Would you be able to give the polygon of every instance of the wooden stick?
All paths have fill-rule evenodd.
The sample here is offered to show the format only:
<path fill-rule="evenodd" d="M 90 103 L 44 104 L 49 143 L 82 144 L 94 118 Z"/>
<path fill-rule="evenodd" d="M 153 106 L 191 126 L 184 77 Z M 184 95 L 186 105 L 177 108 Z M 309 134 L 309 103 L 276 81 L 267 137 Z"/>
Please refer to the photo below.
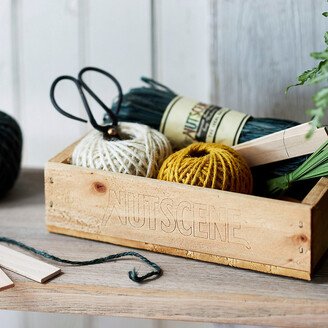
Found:
<path fill-rule="evenodd" d="M 58 275 L 61 271 L 61 269 L 31 257 L 19 252 L 13 250 L 4 246 L 0 245 L 0 266 L 26 277 L 38 282 L 43 283 L 52 278 Z"/>
<path fill-rule="evenodd" d="M 310 126 L 309 122 L 298 126 L 281 131 L 265 136 L 234 146 L 232 147 L 244 157 L 250 167 L 256 166 L 279 161 L 304 155 L 312 153 L 324 142 L 328 139 L 326 127 L 320 128 L 315 130 L 311 138 L 306 138 L 306 134 L 308 133 Z"/>
<path fill-rule="evenodd" d="M 0 269 L 0 291 L 1 291 L 14 287 L 14 284 L 10 278 Z"/>
<path fill-rule="evenodd" d="M 272 141 L 278 140 L 283 138 L 284 134 L 289 134 L 293 135 L 298 134 L 305 134 L 310 130 L 311 126 L 310 122 L 305 122 L 307 123 L 300 124 L 296 126 L 283 130 L 267 135 L 246 142 L 233 146 L 234 149 L 241 149 L 247 146 L 248 148 L 248 145 L 257 144 L 261 141 L 262 143 L 262 140 L 267 142 Z"/>

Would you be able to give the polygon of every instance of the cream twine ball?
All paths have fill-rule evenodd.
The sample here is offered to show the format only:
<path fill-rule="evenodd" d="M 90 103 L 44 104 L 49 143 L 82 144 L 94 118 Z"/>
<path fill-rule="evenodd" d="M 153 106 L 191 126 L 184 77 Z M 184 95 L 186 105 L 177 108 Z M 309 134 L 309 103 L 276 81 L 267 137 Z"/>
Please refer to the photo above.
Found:
<path fill-rule="evenodd" d="M 72 164 L 84 167 L 108 171 L 118 173 L 122 173 L 146 177 L 156 177 L 163 162 L 172 152 L 171 146 L 167 138 L 160 132 L 145 125 L 133 123 L 121 122 L 118 127 L 118 130 L 121 140 L 105 140 L 101 132 L 94 130 L 81 140 L 74 150 L 72 157 Z"/>

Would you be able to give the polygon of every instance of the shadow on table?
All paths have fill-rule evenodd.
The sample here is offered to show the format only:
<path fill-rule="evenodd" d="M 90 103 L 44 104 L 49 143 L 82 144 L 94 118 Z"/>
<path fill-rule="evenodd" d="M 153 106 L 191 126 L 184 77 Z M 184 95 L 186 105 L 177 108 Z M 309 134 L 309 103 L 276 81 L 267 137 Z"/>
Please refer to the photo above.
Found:
<path fill-rule="evenodd" d="M 314 277 L 312 281 L 314 283 L 320 284 L 327 283 L 328 281 L 328 249 L 326 252 L 319 262 L 315 270 Z"/>
<path fill-rule="evenodd" d="M 30 205 L 39 204 L 44 201 L 44 174 L 42 169 L 23 169 L 16 183 L 13 188 L 9 191 L 7 195 L 0 199 L 0 208 L 7 208 L 15 206 Z"/>

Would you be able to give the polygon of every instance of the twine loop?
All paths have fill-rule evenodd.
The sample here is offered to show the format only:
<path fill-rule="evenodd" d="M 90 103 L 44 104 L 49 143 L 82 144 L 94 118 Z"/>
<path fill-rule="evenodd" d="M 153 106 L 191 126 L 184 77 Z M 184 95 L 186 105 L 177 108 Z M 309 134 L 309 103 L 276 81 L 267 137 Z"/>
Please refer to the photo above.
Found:
<path fill-rule="evenodd" d="M 160 277 L 163 273 L 162 269 L 156 263 L 151 261 L 142 255 L 136 252 L 132 251 L 123 252 L 89 260 L 83 261 L 67 260 L 50 254 L 46 252 L 27 245 L 19 241 L 9 238 L 0 236 L 0 241 L 5 243 L 17 246 L 25 250 L 47 259 L 57 262 L 72 265 L 81 266 L 85 266 L 98 264 L 105 263 L 121 258 L 130 256 L 135 257 L 139 259 L 147 265 L 154 269 L 146 274 L 140 276 L 135 268 L 128 273 L 130 279 L 137 283 L 141 283 L 147 280 L 151 277 Z"/>

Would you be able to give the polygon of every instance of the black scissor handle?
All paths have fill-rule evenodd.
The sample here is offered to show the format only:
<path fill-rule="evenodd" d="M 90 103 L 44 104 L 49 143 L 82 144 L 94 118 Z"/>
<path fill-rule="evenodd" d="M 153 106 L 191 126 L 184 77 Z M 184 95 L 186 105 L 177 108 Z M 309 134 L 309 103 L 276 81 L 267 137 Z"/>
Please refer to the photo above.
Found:
<path fill-rule="evenodd" d="M 75 78 L 71 76 L 66 75 L 62 75 L 55 79 L 51 86 L 50 91 L 50 98 L 51 102 L 57 111 L 63 115 L 69 118 L 80 121 L 86 123 L 87 123 L 87 120 L 80 118 L 69 113 L 63 110 L 58 104 L 55 98 L 55 90 L 58 83 L 64 80 L 68 80 L 73 82 L 76 86 L 79 92 L 82 99 L 82 102 L 85 97 L 82 90 L 81 89 L 80 82 Z"/>
<path fill-rule="evenodd" d="M 119 111 L 122 103 L 123 95 L 122 89 L 119 83 L 116 78 L 107 72 L 101 69 L 94 67 L 85 67 L 80 71 L 78 75 L 78 79 L 71 76 L 65 75 L 59 77 L 55 79 L 51 86 L 50 91 L 50 98 L 53 105 L 58 112 L 67 117 L 76 120 L 87 123 L 86 120 L 73 115 L 63 110 L 58 104 L 55 98 L 55 89 L 58 83 L 63 80 L 68 80 L 73 82 L 76 86 L 78 90 L 90 122 L 93 127 L 97 130 L 106 134 L 111 128 L 115 128 L 118 124 L 118 120 L 116 115 Z M 118 105 L 115 113 L 103 103 L 103 102 L 91 89 L 83 80 L 83 74 L 87 71 L 95 71 L 102 74 L 106 76 L 113 81 L 117 88 L 119 93 L 118 98 Z M 104 126 L 98 124 L 93 115 L 88 102 L 84 93 L 83 89 L 87 91 L 90 95 L 105 111 L 111 119 L 112 123 Z"/>
<path fill-rule="evenodd" d="M 82 85 L 87 91 L 103 108 L 107 113 L 109 115 L 113 114 L 113 111 L 106 106 L 103 102 L 89 87 L 84 81 L 83 78 L 83 74 L 88 71 L 94 71 L 104 75 L 110 79 L 116 86 L 118 90 L 118 99 L 115 114 L 118 115 L 122 103 L 123 97 L 123 92 L 120 84 L 116 78 L 111 74 L 99 68 L 90 66 L 82 69 L 80 71 L 78 75 L 78 79 Z"/>

